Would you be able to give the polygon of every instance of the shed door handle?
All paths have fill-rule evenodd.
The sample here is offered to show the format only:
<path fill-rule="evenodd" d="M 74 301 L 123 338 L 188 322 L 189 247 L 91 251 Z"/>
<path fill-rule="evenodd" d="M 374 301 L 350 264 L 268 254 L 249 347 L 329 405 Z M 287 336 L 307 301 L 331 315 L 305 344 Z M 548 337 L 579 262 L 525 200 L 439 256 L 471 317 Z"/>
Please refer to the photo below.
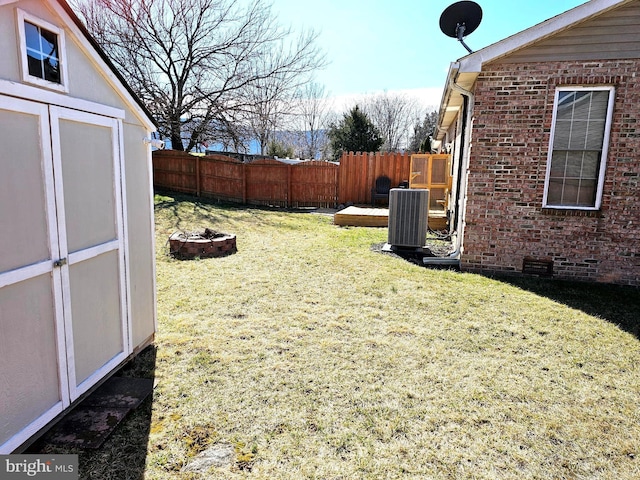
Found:
<path fill-rule="evenodd" d="M 54 263 L 54 267 L 61 267 L 67 264 L 67 258 L 62 258 L 60 259 L 55 261 Z"/>

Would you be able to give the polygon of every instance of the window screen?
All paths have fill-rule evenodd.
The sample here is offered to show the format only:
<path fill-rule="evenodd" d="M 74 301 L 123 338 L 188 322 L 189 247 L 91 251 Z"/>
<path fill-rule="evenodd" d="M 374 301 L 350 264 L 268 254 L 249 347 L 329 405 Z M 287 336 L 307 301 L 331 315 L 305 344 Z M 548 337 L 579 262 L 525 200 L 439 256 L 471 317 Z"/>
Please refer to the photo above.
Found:
<path fill-rule="evenodd" d="M 592 90 L 560 90 L 557 95 L 551 149 L 547 175 L 546 206 L 552 206 L 574 208 L 596 208 L 598 204 L 599 188 L 603 171 L 602 164 L 604 160 L 607 139 L 605 138 L 610 114 L 610 97 L 613 93 L 611 88 Z"/>

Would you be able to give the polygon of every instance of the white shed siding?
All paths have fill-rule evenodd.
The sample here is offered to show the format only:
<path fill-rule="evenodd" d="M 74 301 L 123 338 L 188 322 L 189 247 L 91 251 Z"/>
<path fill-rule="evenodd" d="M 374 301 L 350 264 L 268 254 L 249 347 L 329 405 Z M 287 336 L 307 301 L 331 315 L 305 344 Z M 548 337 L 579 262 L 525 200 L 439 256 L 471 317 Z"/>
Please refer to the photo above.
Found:
<path fill-rule="evenodd" d="M 125 218 L 128 238 L 127 253 L 130 271 L 130 304 L 132 323 L 132 339 L 134 347 L 147 343 L 149 338 L 155 331 L 155 308 L 156 302 L 154 282 L 149 280 L 155 279 L 154 228 L 153 217 L 147 214 L 153 207 L 153 193 L 151 189 L 139 188 L 140 185 L 152 185 L 152 168 L 151 159 L 146 157 L 147 147 L 140 141 L 146 134 L 143 127 L 124 123 L 124 150 L 139 161 L 125 162 L 126 188 L 127 218 Z"/>
<path fill-rule="evenodd" d="M 0 386 L 8 387 L 0 389 L 0 453 L 10 453 L 126 360 L 129 353 L 138 351 L 153 340 L 155 329 L 155 285 L 152 184 L 150 148 L 142 142 L 154 128 L 151 119 L 87 39 L 61 0 L 17 0 L 0 4 L 0 118 L 3 153 L 0 157 L 0 222 L 4 227 L 0 235 Z M 69 89 L 66 93 L 35 85 L 21 77 L 17 9 L 65 31 Z M 86 191 L 87 167 L 92 161 L 93 183 L 102 177 L 106 190 Z M 91 206 L 84 208 L 98 191 L 103 195 Z M 67 263 L 55 262 L 64 256 Z M 25 239 L 16 236 L 27 231 Z"/>

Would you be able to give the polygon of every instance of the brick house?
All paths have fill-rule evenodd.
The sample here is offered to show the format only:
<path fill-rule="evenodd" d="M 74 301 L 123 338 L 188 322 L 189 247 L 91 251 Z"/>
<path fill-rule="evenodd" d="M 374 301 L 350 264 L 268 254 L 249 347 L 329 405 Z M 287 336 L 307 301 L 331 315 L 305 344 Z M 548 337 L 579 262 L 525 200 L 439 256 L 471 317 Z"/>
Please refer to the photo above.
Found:
<path fill-rule="evenodd" d="M 640 0 L 593 0 L 520 33 L 468 55 L 451 64 L 440 108 L 436 141 L 452 153 L 454 177 L 450 213 L 457 239 L 461 267 L 464 271 L 507 273 L 533 272 L 550 273 L 559 278 L 640 286 L 640 17 Z"/>

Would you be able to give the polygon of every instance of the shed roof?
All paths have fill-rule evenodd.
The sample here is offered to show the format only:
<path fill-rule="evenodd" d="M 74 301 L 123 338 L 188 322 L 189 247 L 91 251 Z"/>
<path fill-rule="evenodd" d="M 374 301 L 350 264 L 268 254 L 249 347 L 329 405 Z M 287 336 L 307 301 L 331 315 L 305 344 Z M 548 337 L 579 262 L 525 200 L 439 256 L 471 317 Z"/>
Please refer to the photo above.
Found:
<path fill-rule="evenodd" d="M 456 87 L 460 87 L 465 90 L 471 90 L 484 64 L 507 58 L 516 53 L 570 29 L 584 22 L 595 18 L 607 12 L 638 1 L 639 0 L 592 0 L 561 14 L 463 57 L 450 64 L 447 80 L 440 105 L 438 129 L 436 133 L 436 139 L 441 140 L 448 129 L 455 120 L 463 102 L 462 95 Z"/>
<path fill-rule="evenodd" d="M 63 12 L 73 22 L 74 32 L 81 37 L 80 40 L 86 40 L 85 46 L 93 50 L 99 59 L 102 68 L 109 74 L 108 79 L 114 88 L 118 90 L 126 101 L 130 104 L 135 114 L 138 115 L 143 122 L 154 129 L 158 126 L 152 114 L 146 106 L 133 90 L 126 80 L 118 70 L 101 47 L 89 32 L 84 24 L 73 10 L 66 0 L 44 0 L 49 3 L 59 14 Z"/>

